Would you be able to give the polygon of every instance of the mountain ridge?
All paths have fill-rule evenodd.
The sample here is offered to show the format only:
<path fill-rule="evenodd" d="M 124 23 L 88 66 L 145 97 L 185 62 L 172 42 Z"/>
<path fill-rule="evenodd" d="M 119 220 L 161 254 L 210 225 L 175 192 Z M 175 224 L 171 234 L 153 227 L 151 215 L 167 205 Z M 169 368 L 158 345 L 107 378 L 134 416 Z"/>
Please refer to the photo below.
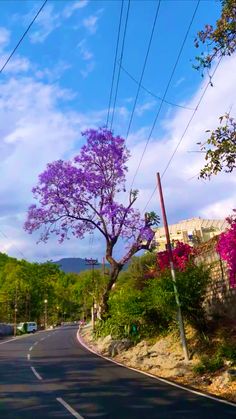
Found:
<path fill-rule="evenodd" d="M 67 273 L 79 273 L 83 271 L 88 270 L 90 269 L 90 265 L 88 265 L 85 259 L 81 258 L 77 257 L 79 258 L 62 258 L 56 261 L 53 261 L 53 263 L 58 265 L 63 272 Z M 97 263 L 99 264 L 95 265 L 95 269 L 100 269 L 104 266 L 103 265 L 102 263 Z M 105 268 L 109 268 L 110 264 L 105 264 Z"/>

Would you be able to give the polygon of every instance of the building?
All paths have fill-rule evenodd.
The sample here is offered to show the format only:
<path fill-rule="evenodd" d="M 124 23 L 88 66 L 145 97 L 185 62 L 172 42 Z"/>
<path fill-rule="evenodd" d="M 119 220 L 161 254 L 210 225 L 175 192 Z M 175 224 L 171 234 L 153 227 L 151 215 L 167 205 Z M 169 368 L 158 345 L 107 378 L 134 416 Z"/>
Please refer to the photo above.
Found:
<path fill-rule="evenodd" d="M 211 238 L 219 234 L 227 229 L 228 225 L 227 220 L 217 219 L 203 219 L 199 217 L 195 217 L 190 219 L 181 221 L 175 224 L 169 225 L 169 229 L 170 237 L 171 242 L 181 241 L 182 242 L 187 243 L 192 246 L 207 241 Z M 155 240 L 157 244 L 157 251 L 161 251 L 166 249 L 166 240 L 164 227 L 156 228 L 154 241 Z"/>

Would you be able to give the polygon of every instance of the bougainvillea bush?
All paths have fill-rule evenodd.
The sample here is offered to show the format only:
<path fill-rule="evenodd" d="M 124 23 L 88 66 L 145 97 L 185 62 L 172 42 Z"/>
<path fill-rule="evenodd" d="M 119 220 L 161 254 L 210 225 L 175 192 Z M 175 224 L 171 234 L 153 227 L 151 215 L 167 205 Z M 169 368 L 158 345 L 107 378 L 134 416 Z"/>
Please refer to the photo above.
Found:
<path fill-rule="evenodd" d="M 229 225 L 229 229 L 225 232 L 220 235 L 216 248 L 221 258 L 226 261 L 229 269 L 229 278 L 231 287 L 236 287 L 236 210 L 234 209 L 234 213 L 231 217 L 227 218 Z"/>
<path fill-rule="evenodd" d="M 185 243 L 178 241 L 175 248 L 172 251 L 175 270 L 176 269 L 180 271 L 184 271 L 186 268 L 192 254 L 193 255 L 194 254 L 194 250 L 192 247 Z M 166 251 L 158 252 L 157 257 L 157 264 L 160 271 L 162 271 L 169 268 L 170 267 L 169 262 L 169 257 L 167 249 Z"/>

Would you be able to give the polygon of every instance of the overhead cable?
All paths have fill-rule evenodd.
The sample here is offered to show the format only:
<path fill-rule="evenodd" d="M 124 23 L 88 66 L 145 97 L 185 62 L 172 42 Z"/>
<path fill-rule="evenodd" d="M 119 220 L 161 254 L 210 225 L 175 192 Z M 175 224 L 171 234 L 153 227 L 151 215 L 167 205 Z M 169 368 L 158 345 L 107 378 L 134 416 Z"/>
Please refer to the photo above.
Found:
<path fill-rule="evenodd" d="M 27 34 L 35 21 L 45 6 L 48 0 L 45 0 L 36 14 L 19 40 L 9 56 L 8 57 L 0 69 L 0 73 L 2 73 L 5 68 L 15 53 Z M 23 253 L 17 246 L 12 243 L 12 245 L 18 252 L 20 254 L 26 259 L 25 255 Z M 0 232 L 4 238 L 8 239 L 9 240 L 8 236 L 2 231 L 0 229 Z"/>
<path fill-rule="evenodd" d="M 122 20 L 123 8 L 124 4 L 124 0 L 122 0 L 121 3 L 120 17 L 119 18 L 118 32 L 116 45 L 114 62 L 113 69 L 111 86 L 109 100 L 108 111 L 107 115 L 106 126 L 108 127 L 109 120 L 110 114 L 111 102 L 113 90 L 115 74 L 117 59 L 118 50 L 120 37 L 121 24 Z"/>
<path fill-rule="evenodd" d="M 195 109 L 182 105 L 171 102 L 164 99 L 153 92 L 151 91 L 142 84 L 140 85 L 143 90 L 156 99 L 163 101 L 163 102 L 172 106 L 181 108 L 192 111 Z M 136 84 L 139 84 L 138 80 L 134 77 L 132 75 L 129 71 L 126 70 L 122 64 L 121 67 L 121 68 L 124 73 L 128 75 L 129 78 L 133 80 Z"/>
<path fill-rule="evenodd" d="M 170 158 L 168 161 L 166 166 L 161 176 L 163 178 L 170 165 L 170 164 L 174 157 L 187 131 L 198 109 L 198 108 L 202 101 L 208 88 L 208 87 L 212 85 L 211 80 L 207 83 L 207 84 L 204 90 L 190 119 L 179 141 Z M 221 59 L 220 59 L 217 64 L 213 73 L 211 77 L 211 79 L 213 78 L 216 71 L 220 63 Z"/>
<path fill-rule="evenodd" d="M 43 9 L 46 4 L 48 0 L 45 0 L 44 2 L 32 20 L 23 34 L 19 40 L 11 53 L 3 65 L 0 70 L 0 73 L 2 73 L 5 68 L 12 57 L 15 53 L 18 48 L 29 31 L 35 21 Z"/>
<path fill-rule="evenodd" d="M 130 130 L 134 114 L 138 98 L 142 83 L 143 78 L 147 63 L 148 58 L 150 51 L 151 46 L 156 25 L 156 23 L 159 12 L 161 0 L 159 0 L 157 4 L 157 7 L 154 19 L 150 37 L 146 54 L 142 70 L 139 82 L 138 83 L 138 87 L 137 91 L 130 118 L 126 135 L 126 140 L 127 140 Z M 120 67 L 122 64 L 123 63 L 120 63 Z"/>
<path fill-rule="evenodd" d="M 158 118 L 164 102 L 167 93 L 171 83 L 174 75 L 181 56 L 183 50 L 188 36 L 193 22 L 199 5 L 200 4 L 200 0 L 198 0 L 193 14 L 181 46 L 176 60 L 170 76 L 165 90 L 164 95 L 161 102 L 157 112 L 152 126 L 143 151 L 136 170 L 131 183 L 130 189 L 132 189 L 134 182 L 142 162 L 148 145 L 155 127 Z"/>
<path fill-rule="evenodd" d="M 221 57 L 218 62 L 210 78 L 203 91 L 202 95 L 201 95 L 196 107 L 193 112 L 181 136 L 179 141 L 176 146 L 165 167 L 164 171 L 162 173 L 161 178 L 163 178 L 169 167 L 174 157 L 177 152 L 179 147 L 182 142 L 189 127 L 201 103 L 206 93 L 209 86 L 212 86 L 212 80 L 219 66 L 222 59 L 222 57 Z M 143 211 L 145 211 L 150 202 L 154 195 L 157 189 L 157 187 L 155 187 Z"/>
<path fill-rule="evenodd" d="M 121 50 L 120 61 L 122 64 L 124 50 L 125 44 L 126 34 L 128 22 L 130 6 L 130 0 L 128 0 L 128 4 L 127 8 L 125 24 L 124 29 L 122 44 Z M 121 68 L 119 66 L 115 93 L 113 105 L 112 114 L 111 119 L 110 128 L 111 130 L 113 126 L 114 114 L 116 105 L 118 90 L 119 85 Z"/>
<path fill-rule="evenodd" d="M 24 259 L 26 259 L 25 255 L 23 253 L 16 245 L 11 242 L 10 241 L 11 246 L 15 248 L 16 249 L 18 253 L 22 255 Z M 10 240 L 8 236 L 1 230 L 0 231 L 0 232 L 4 238 L 7 238 L 5 239 Z"/>

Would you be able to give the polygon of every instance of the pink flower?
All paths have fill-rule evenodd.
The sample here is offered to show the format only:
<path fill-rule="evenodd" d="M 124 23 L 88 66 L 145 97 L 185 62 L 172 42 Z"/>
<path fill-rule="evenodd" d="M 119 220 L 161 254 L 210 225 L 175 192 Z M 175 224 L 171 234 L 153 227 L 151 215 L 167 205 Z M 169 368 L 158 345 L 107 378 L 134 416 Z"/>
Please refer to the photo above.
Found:
<path fill-rule="evenodd" d="M 218 252 L 221 258 L 226 261 L 229 269 L 229 279 L 231 287 L 236 287 L 236 216 L 232 216 L 226 219 L 229 222 L 230 226 L 228 230 L 220 235 L 216 249 Z M 235 209 L 234 212 L 236 211 Z"/>
<path fill-rule="evenodd" d="M 183 271 L 185 270 L 188 262 L 189 262 L 190 256 L 194 253 L 194 249 L 190 246 L 187 244 L 178 241 L 176 247 L 172 251 L 174 263 L 174 267 L 178 270 Z M 168 251 L 162 251 L 157 254 L 157 263 L 161 271 L 166 269 L 169 268 L 169 258 Z"/>

